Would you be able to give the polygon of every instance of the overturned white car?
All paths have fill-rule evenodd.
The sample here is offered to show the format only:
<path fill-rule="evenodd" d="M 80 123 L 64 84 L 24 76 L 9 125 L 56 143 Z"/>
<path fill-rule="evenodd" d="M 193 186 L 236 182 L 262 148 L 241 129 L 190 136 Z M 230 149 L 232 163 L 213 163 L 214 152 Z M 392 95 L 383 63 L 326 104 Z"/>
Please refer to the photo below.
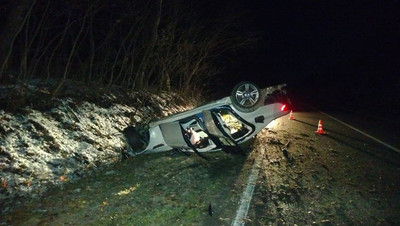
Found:
<path fill-rule="evenodd" d="M 242 152 L 238 144 L 247 141 L 253 137 L 273 120 L 284 115 L 288 114 L 291 103 L 284 88 L 286 84 L 268 87 L 260 90 L 255 84 L 248 82 L 242 82 L 235 86 L 230 97 L 226 97 L 208 104 L 152 122 L 148 126 L 148 134 L 140 134 L 136 127 L 130 126 L 123 131 L 131 153 L 139 154 L 153 152 L 161 152 L 175 149 L 179 151 L 184 151 L 195 152 L 204 158 L 200 153 L 222 150 L 228 152 L 238 153 Z"/>

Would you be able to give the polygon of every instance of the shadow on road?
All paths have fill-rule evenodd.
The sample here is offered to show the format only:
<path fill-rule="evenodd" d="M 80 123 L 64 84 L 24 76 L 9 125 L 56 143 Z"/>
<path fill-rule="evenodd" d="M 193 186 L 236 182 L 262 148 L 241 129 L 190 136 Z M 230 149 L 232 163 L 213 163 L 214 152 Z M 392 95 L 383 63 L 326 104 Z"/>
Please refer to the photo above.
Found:
<path fill-rule="evenodd" d="M 381 146 L 380 145 L 373 142 L 368 141 L 364 140 L 354 137 L 342 133 L 336 132 L 333 130 L 328 129 L 324 129 L 327 133 L 334 134 L 354 140 L 360 142 L 365 143 L 372 146 L 377 148 L 381 148 Z M 294 121 L 307 125 L 311 126 L 316 128 L 316 125 L 313 125 L 309 123 L 295 119 L 294 120 Z"/>
<path fill-rule="evenodd" d="M 397 155 L 397 153 L 394 153 L 381 145 L 378 144 L 372 141 L 369 141 L 345 134 L 329 129 L 323 129 L 328 133 L 324 135 L 323 135 L 342 144 L 369 155 L 383 160 L 386 162 L 396 166 L 400 165 L 400 161 L 393 161 L 399 159 L 400 156 L 393 158 L 388 159 L 387 154 L 390 154 L 390 156 L 394 156 L 391 154 Z M 359 143 L 362 144 L 366 144 L 370 147 L 366 148 L 360 147 L 350 142 L 346 142 L 344 138 L 349 139 Z M 296 119 L 292 120 L 312 127 L 316 127 L 315 125 Z M 376 153 L 371 150 L 372 148 L 374 149 L 378 149 L 384 152 L 386 153 Z M 382 156 L 387 156 L 385 157 Z"/>
<path fill-rule="evenodd" d="M 370 148 L 362 148 L 355 146 L 357 145 L 350 144 L 350 143 L 329 134 L 327 134 L 323 136 L 325 136 L 337 142 L 345 145 L 351 148 L 359 151 L 375 158 L 381 159 L 382 160 L 392 165 L 396 166 L 400 166 L 400 162 L 396 161 L 392 161 L 399 158 L 391 158 L 389 159 L 387 155 L 389 153 L 377 153 L 373 152 Z M 371 145 L 376 147 L 385 152 L 389 152 L 389 151 L 384 149 L 377 145 L 371 144 Z M 387 154 L 384 156 L 380 156 L 384 154 Z M 341 134 L 340 134 L 338 135 L 345 136 Z"/>

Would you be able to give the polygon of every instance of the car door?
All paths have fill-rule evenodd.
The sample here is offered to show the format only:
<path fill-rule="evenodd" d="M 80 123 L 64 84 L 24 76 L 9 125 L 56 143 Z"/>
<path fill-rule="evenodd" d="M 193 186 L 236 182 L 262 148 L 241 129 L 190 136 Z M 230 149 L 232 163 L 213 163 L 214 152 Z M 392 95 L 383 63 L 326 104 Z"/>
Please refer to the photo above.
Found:
<path fill-rule="evenodd" d="M 232 138 L 236 142 L 240 142 L 250 135 L 254 130 L 254 125 L 253 125 L 242 118 L 237 114 L 229 107 L 223 107 L 221 108 L 216 108 L 211 110 L 212 114 L 215 115 L 215 121 L 217 128 L 219 128 L 225 136 Z"/>
<path fill-rule="evenodd" d="M 202 152 L 206 152 L 214 150 L 217 146 L 214 144 L 213 140 L 211 140 L 207 131 L 205 128 L 204 123 L 201 118 L 201 114 L 199 114 L 180 120 L 179 123 L 183 132 L 182 136 L 183 136 L 187 139 L 185 139 L 189 146 L 191 146 L 195 147 L 197 151 Z"/>
<path fill-rule="evenodd" d="M 236 146 L 248 136 L 251 134 L 254 129 L 254 127 L 236 115 L 234 113 L 230 108 L 215 108 L 217 109 L 207 110 L 202 112 L 206 128 L 208 132 L 213 139 L 216 144 L 221 147 L 228 146 Z"/>

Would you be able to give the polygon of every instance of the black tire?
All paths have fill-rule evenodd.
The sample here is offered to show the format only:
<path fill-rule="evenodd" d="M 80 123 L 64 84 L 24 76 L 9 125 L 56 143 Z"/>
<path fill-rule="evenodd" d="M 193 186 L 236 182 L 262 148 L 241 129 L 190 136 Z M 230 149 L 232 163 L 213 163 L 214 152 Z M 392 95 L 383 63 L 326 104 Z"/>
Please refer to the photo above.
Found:
<path fill-rule="evenodd" d="M 257 85 L 253 83 L 249 82 L 242 82 L 238 84 L 232 89 L 231 96 L 230 96 L 232 103 L 234 107 L 243 112 L 251 112 L 256 110 L 259 106 L 259 104 L 261 100 L 261 92 Z"/>

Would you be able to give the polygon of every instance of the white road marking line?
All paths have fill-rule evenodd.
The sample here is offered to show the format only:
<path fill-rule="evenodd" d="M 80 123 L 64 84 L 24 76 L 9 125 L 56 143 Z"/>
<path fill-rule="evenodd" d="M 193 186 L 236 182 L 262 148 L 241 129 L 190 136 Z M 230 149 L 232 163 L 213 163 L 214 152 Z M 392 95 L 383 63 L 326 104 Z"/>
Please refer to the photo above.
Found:
<path fill-rule="evenodd" d="M 366 133 L 344 122 L 332 116 L 328 115 L 328 114 L 317 109 L 307 104 L 305 104 L 305 105 L 322 114 L 344 125 L 351 129 L 352 129 L 375 141 L 379 143 L 396 152 L 400 153 L 400 150 L 397 148 L 382 141 L 381 140 L 374 137 L 373 136 Z"/>
<path fill-rule="evenodd" d="M 233 226 L 240 226 L 245 225 L 245 220 L 247 216 L 250 205 L 255 187 L 258 177 L 262 158 L 264 155 L 264 149 L 260 149 L 260 153 L 258 157 L 256 157 L 255 161 L 252 168 L 250 175 L 248 179 L 246 187 L 242 195 L 240 202 L 240 204 L 237 210 L 235 219 L 232 223 Z"/>

